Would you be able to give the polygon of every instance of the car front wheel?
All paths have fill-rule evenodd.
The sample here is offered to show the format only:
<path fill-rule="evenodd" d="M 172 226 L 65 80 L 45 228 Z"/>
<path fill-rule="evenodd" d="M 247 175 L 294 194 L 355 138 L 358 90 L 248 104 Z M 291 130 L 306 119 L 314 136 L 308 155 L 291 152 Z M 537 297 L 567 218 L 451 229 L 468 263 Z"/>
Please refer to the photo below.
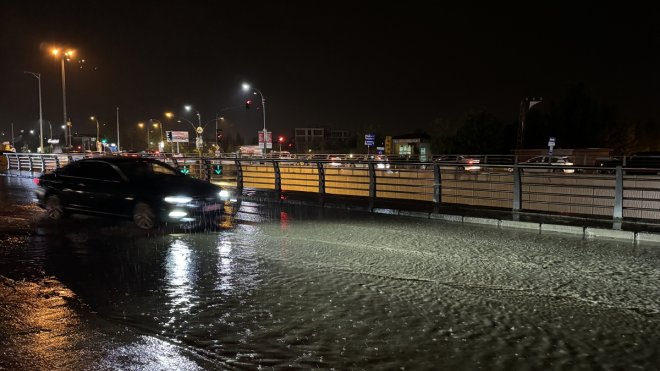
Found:
<path fill-rule="evenodd" d="M 145 230 L 153 228 L 156 224 L 156 218 L 154 213 L 152 209 L 148 204 L 144 203 L 138 203 L 134 209 L 133 216 L 133 220 L 136 225 L 141 229 L 145 229 Z"/>
<path fill-rule="evenodd" d="M 58 196 L 52 195 L 46 199 L 45 206 L 46 214 L 50 220 L 59 220 L 64 216 L 64 212 L 62 204 Z"/>

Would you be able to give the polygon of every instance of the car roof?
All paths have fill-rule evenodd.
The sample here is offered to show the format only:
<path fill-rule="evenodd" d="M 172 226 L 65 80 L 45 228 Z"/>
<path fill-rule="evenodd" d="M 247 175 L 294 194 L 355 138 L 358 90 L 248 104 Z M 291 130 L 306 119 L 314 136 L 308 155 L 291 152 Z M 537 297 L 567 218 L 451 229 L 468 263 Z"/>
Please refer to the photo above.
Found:
<path fill-rule="evenodd" d="M 161 162 L 153 158 L 133 157 L 116 157 L 107 156 L 103 157 L 88 158 L 82 159 L 75 162 L 94 162 L 101 161 L 110 163 L 114 164 L 133 163 L 144 163 Z"/>

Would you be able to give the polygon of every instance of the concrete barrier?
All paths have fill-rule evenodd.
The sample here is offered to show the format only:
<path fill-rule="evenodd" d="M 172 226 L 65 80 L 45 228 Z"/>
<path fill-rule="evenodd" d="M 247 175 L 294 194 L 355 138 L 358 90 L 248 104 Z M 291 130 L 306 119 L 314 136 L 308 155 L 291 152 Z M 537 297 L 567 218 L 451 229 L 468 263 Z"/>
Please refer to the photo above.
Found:
<path fill-rule="evenodd" d="M 651 233 L 645 232 L 638 232 L 635 237 L 637 242 L 641 242 L 658 243 L 660 247 L 660 234 Z"/>
<path fill-rule="evenodd" d="M 463 218 L 463 223 L 476 224 L 488 225 L 492 226 L 499 227 L 500 220 L 496 219 L 484 218 L 471 217 L 465 216 Z"/>
<path fill-rule="evenodd" d="M 541 223 L 541 233 L 547 232 L 558 233 L 562 233 L 578 235 L 584 235 L 584 227 L 580 226 L 571 226 L 567 225 L 549 224 Z"/>
<path fill-rule="evenodd" d="M 463 222 L 463 216 L 459 215 L 443 214 L 439 214 L 431 213 L 430 215 L 430 219 L 441 220 L 452 222 L 456 222 L 461 223 Z"/>
<path fill-rule="evenodd" d="M 608 238 L 628 241 L 633 242 L 635 241 L 635 232 L 629 231 L 615 230 L 598 228 L 586 227 L 584 233 L 585 237 L 590 238 Z"/>
<path fill-rule="evenodd" d="M 521 229 L 532 230 L 540 232 L 541 227 L 540 223 L 528 222 L 517 221 L 505 220 L 500 220 L 500 228 L 511 229 Z"/>
<path fill-rule="evenodd" d="M 430 214 L 429 212 L 410 211 L 404 210 L 400 210 L 399 213 L 399 215 L 404 216 L 416 217 L 421 218 L 428 219 Z"/>

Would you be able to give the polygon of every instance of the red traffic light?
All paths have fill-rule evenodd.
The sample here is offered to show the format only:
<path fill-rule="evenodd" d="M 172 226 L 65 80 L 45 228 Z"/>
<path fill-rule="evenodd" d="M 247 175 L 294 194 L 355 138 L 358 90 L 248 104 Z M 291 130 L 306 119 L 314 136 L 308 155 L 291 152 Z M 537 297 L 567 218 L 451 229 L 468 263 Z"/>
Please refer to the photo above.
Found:
<path fill-rule="evenodd" d="M 278 139 L 278 140 L 280 143 L 284 142 L 284 137 L 282 136 L 281 135 Z"/>
<path fill-rule="evenodd" d="M 252 104 L 252 100 L 246 100 L 245 105 L 245 109 L 247 110 L 249 109 L 251 104 Z"/>

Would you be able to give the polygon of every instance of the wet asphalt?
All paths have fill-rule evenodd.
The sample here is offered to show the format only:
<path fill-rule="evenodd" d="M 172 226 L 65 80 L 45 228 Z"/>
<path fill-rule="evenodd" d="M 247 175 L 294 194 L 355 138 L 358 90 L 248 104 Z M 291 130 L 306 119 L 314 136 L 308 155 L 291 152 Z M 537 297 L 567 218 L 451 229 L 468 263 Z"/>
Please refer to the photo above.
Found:
<path fill-rule="evenodd" d="M 657 369 L 660 362 L 660 250 L 657 246 L 637 246 L 615 241 L 589 241 L 569 236 L 543 236 L 523 231 L 507 231 L 309 207 L 275 208 L 255 203 L 242 203 L 218 230 L 189 232 L 167 229 L 140 231 L 128 222 L 74 215 L 58 222 L 49 221 L 35 204 L 31 179 L 0 177 L 0 369 L 21 370 L 79 369 L 86 370 L 307 369 Z"/>

